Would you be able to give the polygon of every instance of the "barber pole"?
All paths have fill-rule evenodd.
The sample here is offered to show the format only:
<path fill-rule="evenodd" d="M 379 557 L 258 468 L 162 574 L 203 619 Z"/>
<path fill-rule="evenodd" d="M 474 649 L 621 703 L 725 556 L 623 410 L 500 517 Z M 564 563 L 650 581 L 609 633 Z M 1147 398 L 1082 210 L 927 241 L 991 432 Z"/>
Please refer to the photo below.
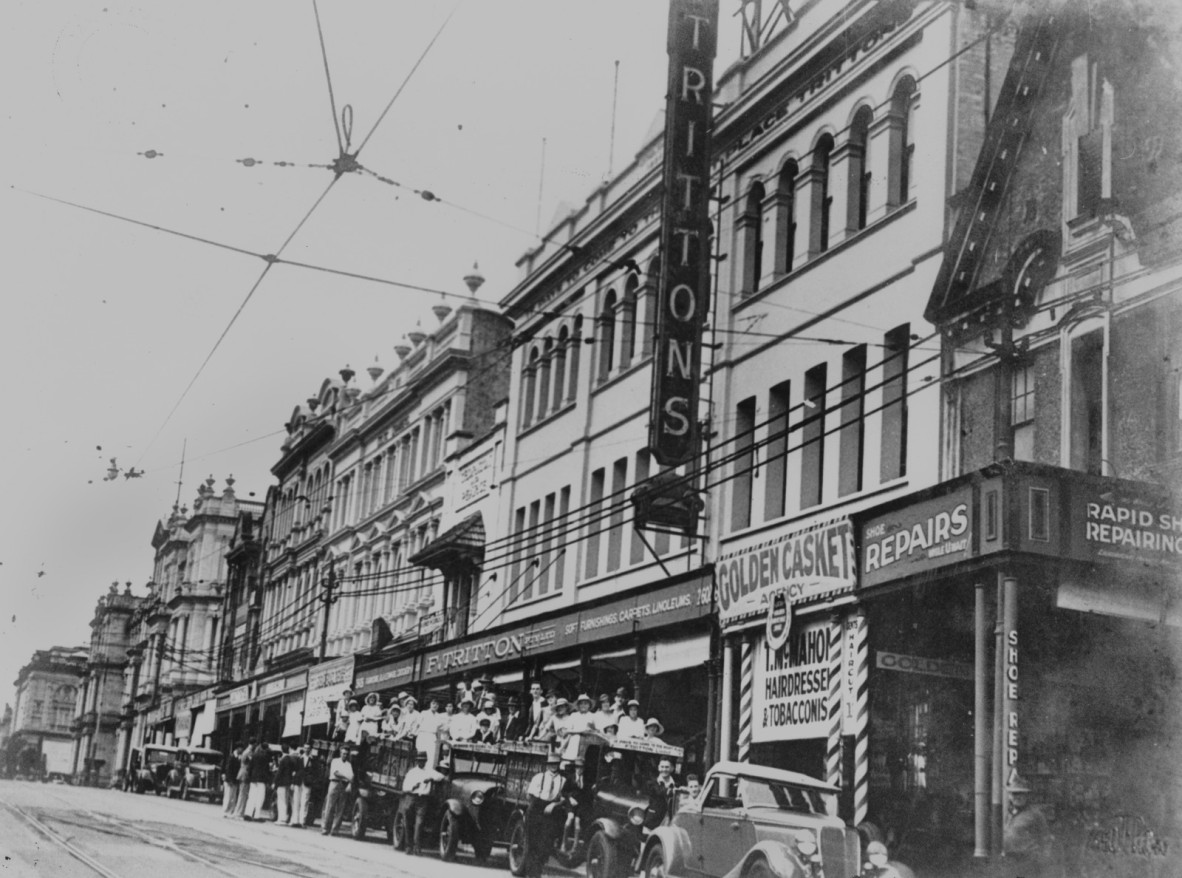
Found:
<path fill-rule="evenodd" d="M 854 644 L 855 674 L 854 776 L 854 788 L 853 809 L 855 826 L 865 821 L 868 809 L 869 760 L 868 755 L 868 719 L 869 715 L 868 684 L 869 653 L 868 646 L 868 625 L 864 611 L 859 610 L 855 617 L 856 629 Z"/>
<path fill-rule="evenodd" d="M 842 680 L 842 644 L 844 628 L 839 617 L 832 622 L 829 633 L 829 659 L 828 730 L 826 760 L 826 780 L 833 785 L 840 786 L 842 778 L 841 763 L 843 718 L 841 698 Z"/>
<path fill-rule="evenodd" d="M 744 640 L 741 644 L 740 679 L 740 697 L 738 751 L 738 761 L 748 761 L 752 740 L 752 724 L 753 720 L 752 709 L 752 692 L 754 675 L 753 662 L 753 655 L 754 651 L 750 640 Z"/>

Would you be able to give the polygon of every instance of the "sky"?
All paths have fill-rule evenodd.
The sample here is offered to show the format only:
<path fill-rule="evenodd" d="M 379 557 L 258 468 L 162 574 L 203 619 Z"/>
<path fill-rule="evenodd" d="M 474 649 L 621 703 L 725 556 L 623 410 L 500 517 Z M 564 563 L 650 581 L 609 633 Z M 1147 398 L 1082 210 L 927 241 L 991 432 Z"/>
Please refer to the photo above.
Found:
<path fill-rule="evenodd" d="M 87 643 L 96 601 L 114 580 L 143 595 L 152 571 L 151 533 L 176 500 L 185 450 L 181 503 L 191 504 L 201 479 L 234 476 L 239 497 L 263 499 L 291 410 L 348 364 L 368 387 L 367 365 L 394 366 L 393 346 L 418 324 L 430 331 L 440 296 L 281 264 L 268 267 L 259 254 L 281 253 L 290 259 L 459 294 L 474 262 L 487 279 L 480 298 L 499 300 L 519 278 L 514 264 L 565 204 L 579 206 L 613 166 L 617 172 L 637 153 L 664 100 L 666 2 L 662 0 L 509 0 L 436 3 L 278 0 L 136 3 L 27 0 L 8 4 L 0 44 L 0 139 L 6 156 L 0 174 L 3 292 L 0 302 L 0 363 L 5 379 L 0 457 L 0 704 L 13 701 L 9 686 L 35 649 Z M 343 134 L 365 168 L 402 186 L 346 173 L 329 191 L 329 163 L 339 154 L 337 124 L 352 111 Z M 736 3 L 723 5 L 718 71 L 737 54 Z M 618 87 L 612 150 L 613 84 L 618 60 Z M 112 456 L 121 475 L 104 482 Z M 151 225 L 205 239 L 207 243 L 159 231 Z M 328 73 L 317 33 L 318 9 Z"/>

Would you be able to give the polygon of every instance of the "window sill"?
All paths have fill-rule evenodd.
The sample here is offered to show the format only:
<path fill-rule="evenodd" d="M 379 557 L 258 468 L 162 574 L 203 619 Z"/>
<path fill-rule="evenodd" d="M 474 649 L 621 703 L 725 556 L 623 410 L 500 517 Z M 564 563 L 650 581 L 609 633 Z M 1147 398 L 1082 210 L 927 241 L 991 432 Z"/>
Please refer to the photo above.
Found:
<path fill-rule="evenodd" d="M 535 420 L 527 426 L 522 427 L 518 432 L 518 438 L 523 437 L 537 429 L 557 419 L 567 412 L 574 409 L 575 405 L 575 400 L 571 399 L 566 401 L 557 409 L 548 413 L 545 417 L 540 420 Z"/>
<path fill-rule="evenodd" d="M 554 590 L 541 595 L 515 601 L 507 604 L 502 612 L 502 614 L 516 611 L 552 600 L 561 595 L 561 590 Z"/>
<path fill-rule="evenodd" d="M 819 265 L 823 264 L 853 246 L 864 238 L 915 210 L 918 201 L 913 197 L 910 201 L 894 209 L 868 226 L 849 235 L 841 241 L 793 270 L 780 276 L 763 288 L 754 292 L 742 294 L 740 299 L 732 307 L 732 313 L 738 313 L 753 303 L 757 302 Z"/>
<path fill-rule="evenodd" d="M 625 368 L 617 370 L 606 379 L 601 382 L 597 382 L 591 392 L 593 396 L 620 382 L 641 368 L 649 365 L 653 359 L 651 353 L 638 359 Z"/>

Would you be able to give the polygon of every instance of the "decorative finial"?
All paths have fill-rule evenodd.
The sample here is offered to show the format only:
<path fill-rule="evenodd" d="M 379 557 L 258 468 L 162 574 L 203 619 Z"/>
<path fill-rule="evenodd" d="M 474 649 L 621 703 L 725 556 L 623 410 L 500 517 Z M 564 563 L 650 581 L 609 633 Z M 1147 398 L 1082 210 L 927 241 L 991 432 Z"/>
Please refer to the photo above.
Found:
<path fill-rule="evenodd" d="M 320 401 L 318 397 L 312 396 L 306 400 L 309 410 L 314 413 L 319 406 L 320 405 Z"/>
<path fill-rule="evenodd" d="M 374 364 L 367 368 L 368 373 L 375 384 L 384 372 L 384 368 L 380 366 L 377 355 L 374 356 Z"/>
<path fill-rule="evenodd" d="M 405 359 L 412 349 L 411 346 L 404 343 L 401 343 L 394 346 L 394 350 L 400 359 Z"/>
<path fill-rule="evenodd" d="M 343 368 L 339 372 L 343 383 L 347 385 L 356 373 L 348 364 Z"/>
<path fill-rule="evenodd" d="M 484 277 L 479 271 L 477 262 L 474 262 L 473 271 L 462 279 L 469 289 L 471 294 L 474 296 L 485 281 Z"/>
<path fill-rule="evenodd" d="M 422 343 L 426 336 L 421 330 L 421 321 L 417 321 L 416 324 L 415 330 L 407 333 L 407 336 L 412 343 L 416 346 Z"/>

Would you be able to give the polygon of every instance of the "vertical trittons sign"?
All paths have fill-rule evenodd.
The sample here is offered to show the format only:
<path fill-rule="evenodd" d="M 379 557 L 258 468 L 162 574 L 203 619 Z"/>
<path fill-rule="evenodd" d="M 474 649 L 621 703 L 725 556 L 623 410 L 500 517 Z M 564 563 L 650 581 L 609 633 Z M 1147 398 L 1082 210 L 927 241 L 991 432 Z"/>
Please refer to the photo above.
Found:
<path fill-rule="evenodd" d="M 718 0 L 670 0 L 668 39 L 669 70 L 666 109 L 661 226 L 661 254 L 649 436 L 650 451 L 662 466 L 676 466 L 693 460 L 699 452 L 698 406 L 701 364 L 702 335 L 709 308 L 710 277 L 709 264 L 710 127 L 712 114 L 713 66 L 717 42 Z"/>

